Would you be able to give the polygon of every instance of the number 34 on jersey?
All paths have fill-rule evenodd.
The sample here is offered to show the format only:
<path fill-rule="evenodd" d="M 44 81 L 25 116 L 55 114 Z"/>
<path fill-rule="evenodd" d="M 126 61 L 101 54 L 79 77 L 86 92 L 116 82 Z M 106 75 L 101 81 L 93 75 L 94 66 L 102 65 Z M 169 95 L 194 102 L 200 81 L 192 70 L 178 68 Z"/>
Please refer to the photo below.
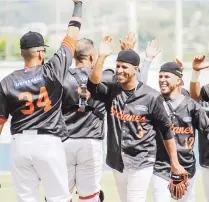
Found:
<path fill-rule="evenodd" d="M 21 92 L 18 97 L 19 100 L 22 101 L 26 101 L 25 105 L 25 109 L 21 110 L 21 112 L 25 115 L 29 115 L 33 113 L 35 109 L 35 105 L 40 108 L 43 107 L 45 113 L 51 109 L 51 100 L 49 98 L 48 93 L 45 86 L 44 86 L 40 88 L 40 91 L 38 99 L 36 103 L 34 103 L 33 96 L 30 92 Z"/>

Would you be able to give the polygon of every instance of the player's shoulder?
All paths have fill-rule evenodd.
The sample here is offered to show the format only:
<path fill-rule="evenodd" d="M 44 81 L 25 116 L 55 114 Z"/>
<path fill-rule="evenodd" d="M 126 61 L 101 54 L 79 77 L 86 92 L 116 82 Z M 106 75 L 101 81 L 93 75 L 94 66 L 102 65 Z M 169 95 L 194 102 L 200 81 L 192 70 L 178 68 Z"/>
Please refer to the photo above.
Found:
<path fill-rule="evenodd" d="M 198 109 L 202 108 L 201 104 L 195 100 L 190 97 L 186 96 L 185 96 L 184 100 L 185 98 L 185 103 L 184 101 L 185 105 L 187 105 L 189 111 L 196 110 L 200 110 Z"/>
<path fill-rule="evenodd" d="M 158 97 L 162 97 L 162 94 L 161 96 L 160 92 L 148 85 L 143 83 L 141 87 L 142 87 L 143 92 L 144 92 L 150 97 L 157 99 Z"/>
<path fill-rule="evenodd" d="M 2 79 L 0 82 L 1 86 L 1 87 L 5 93 L 6 91 L 7 93 L 8 89 L 10 89 L 16 79 L 14 78 L 18 78 L 17 75 L 19 75 L 22 70 L 16 70 L 12 72 L 3 78 Z"/>
<path fill-rule="evenodd" d="M 16 70 L 12 72 L 3 78 L 3 79 L 0 81 L 4 83 L 7 82 L 12 79 L 18 75 L 23 74 L 22 72 L 24 72 L 24 69 L 20 69 L 22 70 Z"/>
<path fill-rule="evenodd" d="M 7 86 L 7 89 L 8 88 L 14 85 L 14 87 L 18 87 L 15 85 L 22 85 L 28 81 L 29 83 L 31 79 L 32 80 L 34 81 L 34 78 L 37 81 L 43 80 L 44 78 L 43 71 L 42 73 L 43 65 L 39 65 L 41 66 L 36 66 L 29 68 L 25 68 L 18 70 L 16 70 L 11 73 L 3 78 L 0 85 Z"/>
<path fill-rule="evenodd" d="M 209 84 L 205 84 L 207 85 L 203 85 L 202 88 L 203 89 L 209 89 Z"/>
<path fill-rule="evenodd" d="M 182 88 L 181 93 L 181 94 L 185 96 L 190 97 L 190 95 L 189 91 L 184 88 Z"/>
<path fill-rule="evenodd" d="M 88 76 L 90 74 L 91 70 L 91 68 L 85 67 L 78 67 L 80 68 L 76 67 L 71 68 L 73 67 L 69 67 L 68 72 L 68 74 L 72 75 L 72 76 L 76 74 L 79 76 L 80 75 L 87 75 Z"/>

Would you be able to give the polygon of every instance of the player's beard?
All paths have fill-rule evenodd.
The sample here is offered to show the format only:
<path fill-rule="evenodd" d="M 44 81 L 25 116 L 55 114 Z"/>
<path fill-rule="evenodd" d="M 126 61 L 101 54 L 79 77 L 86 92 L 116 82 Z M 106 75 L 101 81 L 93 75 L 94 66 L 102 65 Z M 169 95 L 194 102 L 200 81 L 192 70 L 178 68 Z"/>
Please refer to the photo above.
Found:
<path fill-rule="evenodd" d="M 44 65 L 44 61 L 45 62 L 43 58 L 42 63 L 42 65 Z"/>
<path fill-rule="evenodd" d="M 171 94 L 177 87 L 177 85 L 176 84 L 172 85 L 170 83 L 169 87 L 169 91 L 165 92 L 166 93 L 161 92 L 161 93 L 163 96 L 164 97 L 169 98 Z"/>

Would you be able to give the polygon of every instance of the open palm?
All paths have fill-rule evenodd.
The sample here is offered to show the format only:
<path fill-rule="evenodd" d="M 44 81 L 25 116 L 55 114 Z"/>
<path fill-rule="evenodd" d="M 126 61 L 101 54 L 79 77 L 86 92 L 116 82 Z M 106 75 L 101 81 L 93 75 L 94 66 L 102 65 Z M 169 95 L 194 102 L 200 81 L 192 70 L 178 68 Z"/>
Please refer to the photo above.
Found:
<path fill-rule="evenodd" d="M 103 40 L 101 41 L 99 49 L 99 55 L 108 56 L 112 53 L 112 38 L 109 36 L 105 36 Z"/>

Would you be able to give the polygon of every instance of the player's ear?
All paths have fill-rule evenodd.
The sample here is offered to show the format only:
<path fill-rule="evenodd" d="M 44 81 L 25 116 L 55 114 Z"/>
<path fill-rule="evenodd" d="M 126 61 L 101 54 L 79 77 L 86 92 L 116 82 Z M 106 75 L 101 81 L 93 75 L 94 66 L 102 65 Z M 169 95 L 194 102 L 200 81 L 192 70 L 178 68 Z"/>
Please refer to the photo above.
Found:
<path fill-rule="evenodd" d="M 135 66 L 135 69 L 138 73 L 139 71 L 139 66 Z"/>
<path fill-rule="evenodd" d="M 177 82 L 178 86 L 182 86 L 182 79 L 178 77 Z"/>
<path fill-rule="evenodd" d="M 89 58 L 91 63 L 95 62 L 94 61 L 94 58 L 92 54 L 90 54 Z"/>

